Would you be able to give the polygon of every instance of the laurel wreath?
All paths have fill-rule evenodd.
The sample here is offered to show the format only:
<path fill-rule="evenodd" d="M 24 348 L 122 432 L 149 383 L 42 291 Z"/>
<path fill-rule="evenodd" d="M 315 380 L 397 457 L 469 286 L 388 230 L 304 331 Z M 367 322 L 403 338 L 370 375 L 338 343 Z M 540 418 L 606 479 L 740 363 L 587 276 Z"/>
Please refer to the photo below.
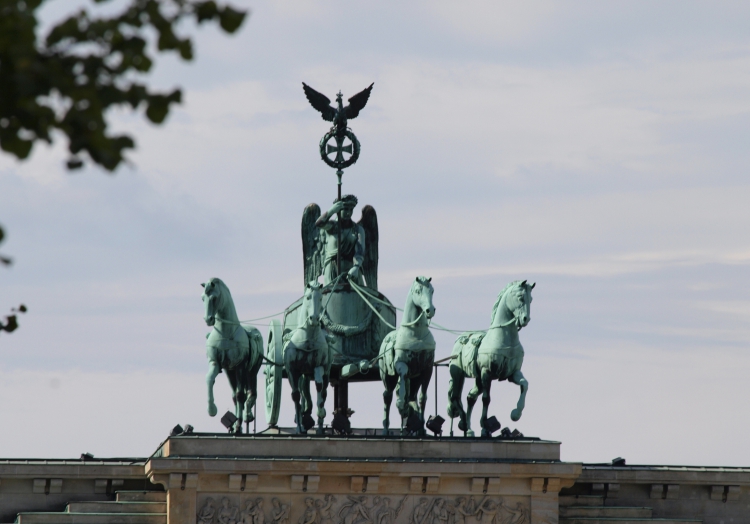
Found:
<path fill-rule="evenodd" d="M 336 169 L 344 169 L 354 164 L 357 160 L 360 154 L 360 143 L 354 134 L 348 128 L 343 134 L 352 141 L 353 151 L 351 157 L 347 160 L 338 163 L 328 158 L 326 148 L 327 145 L 330 140 L 335 137 L 335 129 L 332 129 L 324 135 L 320 142 L 320 151 L 321 159 L 329 166 Z"/>

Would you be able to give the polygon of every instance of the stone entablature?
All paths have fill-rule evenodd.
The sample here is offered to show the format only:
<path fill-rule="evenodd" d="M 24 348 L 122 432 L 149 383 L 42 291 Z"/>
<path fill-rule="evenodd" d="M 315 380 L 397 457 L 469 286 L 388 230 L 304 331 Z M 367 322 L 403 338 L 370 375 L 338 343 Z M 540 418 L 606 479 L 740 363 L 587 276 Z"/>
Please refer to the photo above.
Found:
<path fill-rule="evenodd" d="M 750 468 L 639 466 L 564 463 L 559 460 L 559 443 L 539 440 L 327 438 L 287 437 L 233 437 L 222 434 L 172 438 L 152 458 L 87 460 L 0 460 L 0 522 L 13 522 L 20 511 L 19 524 L 45 524 L 56 522 L 108 524 L 167 524 L 175 522 L 211 524 L 305 524 L 314 518 L 314 524 L 533 524 L 539 523 L 594 524 L 600 519 L 637 519 L 640 524 L 651 522 L 721 524 L 750 522 Z M 360 519 L 363 512 L 371 519 Z"/>
<path fill-rule="evenodd" d="M 169 524 L 297 524 L 323 523 L 338 524 L 447 524 L 456 522 L 456 515 L 463 524 L 541 522 L 555 524 L 557 520 L 558 492 L 563 486 L 572 486 L 581 471 L 581 465 L 559 462 L 559 442 L 530 439 L 519 440 L 366 438 L 362 437 L 216 437 L 186 436 L 168 439 L 159 453 L 146 464 L 146 473 L 152 482 L 163 485 L 167 492 L 167 511 Z"/>
<path fill-rule="evenodd" d="M 20 511 L 60 511 L 68 502 L 83 501 L 106 501 L 116 490 L 131 489 L 142 489 L 148 485 L 144 471 L 146 459 L 142 458 L 135 459 L 85 460 L 31 459 L 27 460 L 14 459 L 0 460 L 0 522 L 13 522 Z"/>
<path fill-rule="evenodd" d="M 605 507 L 648 507 L 653 518 L 686 519 L 697 519 L 705 524 L 750 523 L 750 468 L 638 465 L 624 466 L 584 464 L 581 475 L 573 487 L 562 491 L 559 505 L 592 504 Z"/>

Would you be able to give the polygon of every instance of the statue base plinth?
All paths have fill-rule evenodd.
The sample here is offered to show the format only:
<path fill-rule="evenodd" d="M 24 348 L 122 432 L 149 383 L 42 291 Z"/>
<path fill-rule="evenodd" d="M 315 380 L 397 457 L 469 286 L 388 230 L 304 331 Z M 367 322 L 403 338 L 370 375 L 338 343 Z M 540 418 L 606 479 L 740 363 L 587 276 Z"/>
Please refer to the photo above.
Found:
<path fill-rule="evenodd" d="M 151 482 L 162 484 L 167 491 L 168 524 L 225 524 L 231 522 L 257 524 L 448 524 L 460 522 L 466 524 L 513 522 L 556 524 L 558 519 L 558 493 L 561 488 L 572 486 L 581 472 L 581 464 L 560 462 L 560 443 L 538 439 L 414 438 L 359 436 L 331 437 L 276 435 L 197 435 L 170 437 L 146 464 L 146 472 Z"/>

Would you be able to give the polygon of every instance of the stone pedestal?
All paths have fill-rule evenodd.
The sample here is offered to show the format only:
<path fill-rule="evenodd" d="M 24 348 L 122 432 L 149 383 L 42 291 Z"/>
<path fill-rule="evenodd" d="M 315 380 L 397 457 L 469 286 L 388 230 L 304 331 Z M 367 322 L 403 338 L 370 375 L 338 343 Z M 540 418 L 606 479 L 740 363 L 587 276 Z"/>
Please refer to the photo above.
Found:
<path fill-rule="evenodd" d="M 530 439 L 513 440 L 446 438 L 411 439 L 366 437 L 214 436 L 195 435 L 170 438 L 145 466 L 150 481 L 163 485 L 168 495 L 168 524 L 554 524 L 558 523 L 558 494 L 561 488 L 572 486 L 581 472 L 581 464 L 559 462 L 559 442 Z"/>

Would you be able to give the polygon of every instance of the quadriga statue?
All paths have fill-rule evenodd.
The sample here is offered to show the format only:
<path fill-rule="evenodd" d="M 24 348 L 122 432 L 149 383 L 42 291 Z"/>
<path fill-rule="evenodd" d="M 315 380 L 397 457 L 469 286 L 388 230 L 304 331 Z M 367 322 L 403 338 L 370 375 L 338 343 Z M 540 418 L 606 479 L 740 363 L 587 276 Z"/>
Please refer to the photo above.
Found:
<path fill-rule="evenodd" d="M 517 406 L 511 413 L 511 419 L 515 421 L 519 420 L 524 409 L 528 383 L 521 371 L 524 353 L 518 334 L 530 321 L 531 292 L 535 285 L 524 280 L 510 282 L 498 296 L 492 310 L 491 325 L 487 331 L 464 332 L 457 340 L 454 346 L 449 367 L 450 379 L 448 394 L 448 415 L 452 418 L 459 417 L 459 429 L 465 432 L 465 436 L 475 436 L 470 426 L 472 409 L 481 393 L 483 407 L 480 421 L 482 437 L 491 436 L 493 428 L 487 428 L 487 414 L 490 401 L 490 388 L 493 380 L 507 380 L 519 386 L 521 391 Z M 467 396 L 467 411 L 463 408 L 461 397 L 464 382 L 467 377 L 475 379 L 475 384 Z"/>
<path fill-rule="evenodd" d="M 241 325 L 229 289 L 220 278 L 213 278 L 203 284 L 204 321 L 213 328 L 206 338 L 206 351 L 209 362 L 209 368 L 206 378 L 208 393 L 208 412 L 211 417 L 217 415 L 217 408 L 214 401 L 213 388 L 217 375 L 224 371 L 231 387 L 237 420 L 230 431 L 241 434 L 243 421 L 248 423 L 254 419 L 253 410 L 257 396 L 257 375 L 261 365 L 263 356 L 263 337 L 255 327 Z"/>

